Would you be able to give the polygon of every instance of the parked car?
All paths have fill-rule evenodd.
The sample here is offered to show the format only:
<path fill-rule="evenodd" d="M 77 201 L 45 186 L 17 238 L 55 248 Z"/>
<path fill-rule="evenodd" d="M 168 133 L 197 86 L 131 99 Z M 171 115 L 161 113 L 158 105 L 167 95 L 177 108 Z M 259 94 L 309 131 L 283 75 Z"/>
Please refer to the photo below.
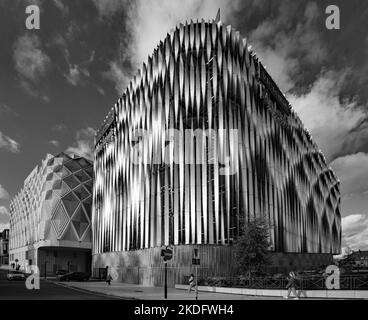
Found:
<path fill-rule="evenodd" d="M 56 271 L 56 276 L 57 276 L 61 275 L 59 276 L 64 275 L 68 273 L 70 273 L 66 270 L 63 270 L 61 269 Z"/>
<path fill-rule="evenodd" d="M 15 280 L 25 280 L 26 278 L 25 274 L 19 271 L 15 271 L 14 270 L 10 271 L 7 275 L 7 279 L 10 281 Z"/>
<path fill-rule="evenodd" d="M 89 279 L 89 274 L 82 272 L 72 272 L 57 276 L 57 279 L 60 281 L 88 281 Z"/>

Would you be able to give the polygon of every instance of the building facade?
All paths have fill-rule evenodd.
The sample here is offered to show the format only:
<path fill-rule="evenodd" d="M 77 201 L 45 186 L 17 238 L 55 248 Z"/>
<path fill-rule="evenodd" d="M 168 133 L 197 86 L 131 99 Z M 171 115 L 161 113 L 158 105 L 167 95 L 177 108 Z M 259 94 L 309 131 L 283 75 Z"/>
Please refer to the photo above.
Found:
<path fill-rule="evenodd" d="M 119 279 L 142 283 L 161 284 L 162 275 L 160 249 L 169 245 L 174 248 L 174 257 L 170 264 L 175 271 L 169 276 L 177 283 L 190 273 L 194 247 L 199 250 L 201 275 L 229 275 L 232 271 L 231 245 L 238 235 L 241 221 L 263 216 L 269 223 L 275 265 L 284 264 L 286 268 L 314 267 L 332 262 L 332 254 L 340 253 L 341 229 L 339 181 L 301 121 L 254 53 L 249 48 L 246 40 L 240 38 L 239 32 L 217 20 L 207 22 L 203 20 L 179 25 L 162 41 L 109 113 L 97 134 L 94 170 L 95 178 L 93 208 L 93 266 L 95 270 L 108 265 L 116 269 Z"/>
<path fill-rule="evenodd" d="M 9 263 L 9 231 L 10 230 L 6 229 L 1 232 L 0 233 L 0 266 L 3 265 L 8 265 Z"/>
<path fill-rule="evenodd" d="M 93 174 L 93 164 L 89 160 L 77 156 L 71 157 L 63 152 L 56 156 L 48 154 L 41 164 L 32 171 L 25 181 L 23 187 L 11 202 L 10 209 L 11 216 L 10 221 L 10 240 L 9 244 L 10 256 L 10 262 L 17 262 L 23 270 L 30 265 L 37 265 L 42 275 L 54 275 L 57 270 L 90 272 L 91 258 L 91 225 Z"/>
<path fill-rule="evenodd" d="M 347 256 L 344 260 L 344 266 L 347 267 L 351 268 L 358 271 L 361 270 L 368 270 L 368 251 L 365 251 L 360 250 L 353 252 Z"/>

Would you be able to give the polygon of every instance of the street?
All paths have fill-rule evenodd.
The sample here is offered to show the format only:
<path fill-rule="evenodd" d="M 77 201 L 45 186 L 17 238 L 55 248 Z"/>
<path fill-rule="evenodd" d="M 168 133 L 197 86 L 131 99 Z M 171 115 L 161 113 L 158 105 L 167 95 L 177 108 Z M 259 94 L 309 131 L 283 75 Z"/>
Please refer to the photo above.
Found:
<path fill-rule="evenodd" d="M 115 300 L 117 299 L 106 295 L 88 292 L 81 290 L 76 290 L 55 284 L 50 281 L 41 280 L 40 285 L 40 290 L 28 290 L 25 285 L 24 281 L 8 281 L 6 278 L 7 270 L 0 270 L 0 300 Z"/>

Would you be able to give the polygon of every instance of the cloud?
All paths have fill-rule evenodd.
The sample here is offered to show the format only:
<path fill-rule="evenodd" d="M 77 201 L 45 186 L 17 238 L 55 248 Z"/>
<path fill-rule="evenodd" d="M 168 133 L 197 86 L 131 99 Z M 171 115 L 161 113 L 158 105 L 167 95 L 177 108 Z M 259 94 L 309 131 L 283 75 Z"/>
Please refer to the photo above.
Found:
<path fill-rule="evenodd" d="M 73 145 L 68 148 L 67 147 L 66 153 L 73 155 L 75 154 L 86 158 L 90 160 L 94 160 L 94 137 L 96 132 L 94 128 L 88 127 L 89 128 L 82 129 L 77 132 L 75 141 Z"/>
<path fill-rule="evenodd" d="M 58 147 L 60 146 L 60 142 L 56 140 L 52 140 L 48 142 L 49 144 L 57 148 Z"/>
<path fill-rule="evenodd" d="M 0 232 L 1 232 L 6 229 L 10 229 L 10 224 L 9 223 L 5 224 L 0 223 Z"/>
<path fill-rule="evenodd" d="M 80 84 L 83 84 L 83 78 L 89 77 L 90 75 L 87 69 L 79 67 L 78 65 L 69 65 L 69 73 L 66 75 L 65 76 L 67 80 L 72 86 L 76 86 Z"/>
<path fill-rule="evenodd" d="M 94 3 L 96 7 L 97 8 L 101 18 L 106 17 L 108 17 L 123 9 L 126 2 L 127 1 L 121 0 L 93 0 Z"/>
<path fill-rule="evenodd" d="M 67 15 L 69 12 L 69 7 L 66 5 L 60 0 L 53 0 L 53 2 L 55 6 L 56 7 L 60 10 L 63 15 Z"/>
<path fill-rule="evenodd" d="M 7 217 L 7 219 L 10 215 L 7 208 L 3 206 L 0 206 L 0 215 L 2 218 Z"/>
<path fill-rule="evenodd" d="M 108 79 L 115 83 L 115 88 L 119 95 L 121 95 L 125 89 L 129 84 L 131 77 L 125 72 L 121 66 L 119 66 L 119 63 L 115 61 L 109 63 L 109 67 L 110 67 L 109 71 L 103 73 L 103 76 Z"/>
<path fill-rule="evenodd" d="M 0 115 L 7 114 L 17 117 L 18 115 L 19 114 L 15 112 L 11 107 L 4 103 L 0 103 Z"/>
<path fill-rule="evenodd" d="M 322 11 L 315 2 L 309 2 L 305 5 L 304 3 L 293 1 L 283 1 L 274 3 L 269 17 L 259 24 L 249 35 L 250 41 L 257 55 L 266 67 L 282 91 L 287 92 L 295 87 L 300 70 L 306 71 L 304 67 L 307 63 L 310 69 L 312 65 L 317 65 L 323 62 L 327 59 L 327 51 L 320 35 L 320 25 L 316 22 Z"/>
<path fill-rule="evenodd" d="M 122 0 L 109 0 L 103 1 L 93 0 L 96 6 L 102 19 L 107 19 L 116 14 L 121 12 L 124 16 L 124 35 L 121 39 L 120 58 L 109 62 L 109 71 L 104 74 L 115 83 L 116 90 L 120 94 L 124 91 L 132 77 L 153 52 L 161 40 L 177 25 L 191 19 L 200 19 L 211 20 L 215 18 L 218 8 L 221 8 L 221 16 L 224 21 L 239 7 L 242 1 L 238 0 L 204 0 L 200 1 L 196 0 L 151 0 L 153 1 L 140 0 L 133 2 Z"/>
<path fill-rule="evenodd" d="M 10 195 L 9 194 L 2 186 L 1 184 L 0 186 L 0 200 L 8 200 L 10 199 Z"/>
<path fill-rule="evenodd" d="M 50 99 L 46 96 L 39 93 L 39 80 L 46 75 L 51 61 L 47 54 L 42 51 L 41 42 L 38 36 L 34 34 L 26 34 L 19 37 L 14 44 L 13 59 L 15 64 L 15 68 L 18 73 L 21 87 L 29 94 L 36 97 L 39 96 L 47 103 Z"/>
<path fill-rule="evenodd" d="M 332 162 L 331 165 L 337 175 L 340 179 L 341 183 L 341 191 L 343 195 L 348 196 L 354 194 L 363 194 L 368 193 L 368 154 L 360 152 L 360 153 L 345 156 L 337 159 Z"/>
<path fill-rule="evenodd" d="M 356 212 L 356 208 L 361 207 L 361 210 L 365 210 L 364 202 L 368 194 L 368 154 L 360 152 L 355 154 L 343 156 L 333 161 L 331 165 L 337 175 L 340 179 L 341 183 L 340 187 L 343 198 L 343 203 L 346 207 L 349 202 L 354 202 L 350 209 Z M 368 212 L 361 214 L 351 214 L 342 218 L 342 247 L 350 247 L 355 250 L 360 249 L 368 249 Z"/>
<path fill-rule="evenodd" d="M 342 230 L 343 246 L 347 246 L 355 250 L 361 249 L 362 250 L 368 250 L 368 215 L 358 214 L 353 214 L 342 218 Z"/>
<path fill-rule="evenodd" d="M 13 58 L 15 63 L 15 67 L 20 76 L 25 79 L 34 82 L 38 82 L 39 78 L 45 75 L 47 71 L 47 68 L 50 62 L 50 58 L 42 51 L 41 47 L 41 43 L 38 36 L 34 34 L 31 35 L 27 34 L 19 37 L 15 43 L 14 46 Z"/>
<path fill-rule="evenodd" d="M 7 150 L 13 153 L 17 153 L 20 152 L 20 144 L 11 138 L 5 135 L 0 131 L 0 149 L 2 148 Z"/>
<path fill-rule="evenodd" d="M 66 124 L 60 123 L 58 124 L 56 124 L 52 129 L 53 131 L 62 132 L 66 131 L 68 128 Z"/>
<path fill-rule="evenodd" d="M 341 100 L 340 94 L 347 75 L 349 71 L 339 72 L 330 71 L 321 73 L 308 92 L 302 95 L 288 94 L 287 97 L 293 108 L 297 112 L 305 126 L 311 133 L 314 139 L 324 154 L 328 162 L 332 160 L 339 155 L 357 152 L 368 137 L 368 128 L 363 128 L 353 132 L 360 124 L 364 120 L 366 116 L 362 109 L 355 101 Z"/>
<path fill-rule="evenodd" d="M 3 206 L 0 206 L 0 232 L 5 229 L 9 229 L 9 226 L 10 216 L 9 212 L 7 208 Z"/>

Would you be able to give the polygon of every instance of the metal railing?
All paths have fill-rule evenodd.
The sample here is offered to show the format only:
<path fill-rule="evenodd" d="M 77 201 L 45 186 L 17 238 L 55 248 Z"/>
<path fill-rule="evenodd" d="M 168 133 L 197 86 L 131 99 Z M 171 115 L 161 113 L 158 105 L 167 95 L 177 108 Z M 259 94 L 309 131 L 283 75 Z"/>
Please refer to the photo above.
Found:
<path fill-rule="evenodd" d="M 215 278 L 199 279 L 199 285 L 203 286 L 226 287 L 240 288 L 259 289 L 285 289 L 288 283 L 288 279 L 285 277 L 274 278 L 270 276 L 268 277 L 240 278 Z M 368 290 L 368 275 L 340 275 L 340 290 Z M 326 278 L 322 276 L 299 276 L 296 282 L 297 289 L 302 290 L 326 290 Z"/>

